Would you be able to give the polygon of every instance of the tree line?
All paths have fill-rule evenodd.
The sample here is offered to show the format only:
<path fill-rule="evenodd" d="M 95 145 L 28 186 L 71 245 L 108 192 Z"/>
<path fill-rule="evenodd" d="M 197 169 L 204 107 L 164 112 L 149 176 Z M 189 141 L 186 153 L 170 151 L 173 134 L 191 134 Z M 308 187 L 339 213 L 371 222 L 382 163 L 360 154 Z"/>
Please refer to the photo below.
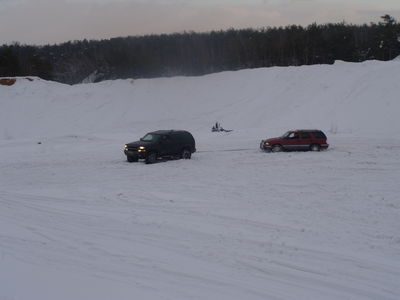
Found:
<path fill-rule="evenodd" d="M 0 46 L 0 77 L 21 76 L 38 76 L 44 79 L 71 84 L 79 83 L 86 79 L 94 82 L 112 79 L 139 78 L 148 78 L 170 76 L 195 76 L 222 71 L 275 66 L 293 66 L 319 64 L 331 64 L 336 60 L 358 62 L 372 59 L 383 60 L 390 60 L 400 55 L 400 24 L 392 16 L 384 15 L 381 22 L 360 25 L 348 24 L 344 22 L 318 25 L 314 23 L 306 27 L 294 25 L 283 27 L 268 27 L 260 29 L 221 30 L 202 33 L 188 32 L 169 34 L 123 37 L 101 40 L 93 40 L 71 41 L 56 45 L 37 46 L 14 44 Z"/>

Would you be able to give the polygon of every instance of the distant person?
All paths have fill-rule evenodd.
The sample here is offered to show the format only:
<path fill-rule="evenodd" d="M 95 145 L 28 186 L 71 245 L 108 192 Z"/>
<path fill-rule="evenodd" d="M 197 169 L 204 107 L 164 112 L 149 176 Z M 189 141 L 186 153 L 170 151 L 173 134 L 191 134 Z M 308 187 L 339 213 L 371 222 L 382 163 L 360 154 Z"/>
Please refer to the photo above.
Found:
<path fill-rule="evenodd" d="M 221 128 L 219 123 L 217 121 L 213 127 L 212 128 L 213 133 L 214 132 L 218 132 L 221 131 Z"/>

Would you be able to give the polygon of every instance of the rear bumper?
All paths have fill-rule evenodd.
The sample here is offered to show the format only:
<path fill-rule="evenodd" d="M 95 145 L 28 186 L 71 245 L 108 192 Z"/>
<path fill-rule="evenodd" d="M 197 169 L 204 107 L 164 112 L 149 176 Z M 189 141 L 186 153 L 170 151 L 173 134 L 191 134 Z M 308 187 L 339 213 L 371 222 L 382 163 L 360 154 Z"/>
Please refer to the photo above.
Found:
<path fill-rule="evenodd" d="M 329 147 L 329 144 L 322 144 L 320 145 L 321 149 L 325 150 L 326 149 Z"/>

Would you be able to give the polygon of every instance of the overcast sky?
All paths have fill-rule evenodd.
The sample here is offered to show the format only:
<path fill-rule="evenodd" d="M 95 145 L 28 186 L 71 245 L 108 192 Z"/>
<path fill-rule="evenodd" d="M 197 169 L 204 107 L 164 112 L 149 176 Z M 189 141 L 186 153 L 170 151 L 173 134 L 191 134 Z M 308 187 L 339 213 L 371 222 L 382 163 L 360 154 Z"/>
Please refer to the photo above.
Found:
<path fill-rule="evenodd" d="M 65 42 L 71 40 L 92 39 L 104 39 L 121 36 L 166 33 L 189 31 L 195 31 L 199 32 L 231 28 L 257 28 L 271 26 L 283 26 L 291 24 L 306 25 L 313 23 L 339 22 L 344 21 L 357 24 L 375 22 L 379 22 L 382 15 L 389 14 L 400 22 L 400 0 L 146 0 L 0 0 L 0 44 L 9 44 L 15 42 L 44 45 Z"/>

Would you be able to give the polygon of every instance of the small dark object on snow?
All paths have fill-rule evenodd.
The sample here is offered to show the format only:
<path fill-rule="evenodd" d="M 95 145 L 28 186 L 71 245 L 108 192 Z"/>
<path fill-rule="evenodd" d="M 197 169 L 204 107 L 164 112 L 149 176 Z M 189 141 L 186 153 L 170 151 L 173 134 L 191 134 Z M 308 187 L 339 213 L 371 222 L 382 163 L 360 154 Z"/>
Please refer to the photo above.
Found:
<path fill-rule="evenodd" d="M 227 130 L 223 128 L 222 127 L 217 121 L 214 126 L 213 126 L 211 131 L 214 132 L 230 132 L 234 130 Z"/>

